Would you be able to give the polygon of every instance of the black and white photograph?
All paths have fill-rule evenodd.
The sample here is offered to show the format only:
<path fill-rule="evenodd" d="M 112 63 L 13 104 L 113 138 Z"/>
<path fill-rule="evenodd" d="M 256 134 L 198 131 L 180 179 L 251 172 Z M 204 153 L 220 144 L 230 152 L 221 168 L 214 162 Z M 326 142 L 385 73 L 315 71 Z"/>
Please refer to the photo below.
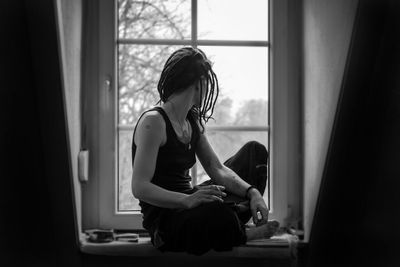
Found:
<path fill-rule="evenodd" d="M 0 5 L 0 156 L 1 191 L 0 196 L 0 266 L 73 266 L 82 267 L 131 266 L 142 267 L 153 266 L 194 267 L 214 266 L 329 267 L 400 266 L 400 0 L 1 0 Z"/>

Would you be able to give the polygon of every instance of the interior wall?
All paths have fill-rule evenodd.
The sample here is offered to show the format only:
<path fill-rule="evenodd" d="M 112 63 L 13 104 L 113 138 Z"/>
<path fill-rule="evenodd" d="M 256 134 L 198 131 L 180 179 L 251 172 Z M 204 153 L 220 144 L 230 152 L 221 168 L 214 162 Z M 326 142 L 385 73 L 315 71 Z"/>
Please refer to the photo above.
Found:
<path fill-rule="evenodd" d="M 292 226 L 298 229 L 303 227 L 302 222 L 303 213 L 302 194 L 302 173 L 301 132 L 301 108 L 302 104 L 301 100 L 301 83 L 302 79 L 301 74 L 301 59 L 302 21 L 302 0 L 288 1 L 287 5 L 288 19 L 287 25 L 288 29 L 287 43 L 288 43 L 287 57 L 288 59 L 286 76 L 283 78 L 287 80 L 288 87 L 287 104 L 284 108 L 291 107 L 287 117 L 288 133 L 289 137 L 287 141 L 288 153 L 287 152 L 288 164 L 286 167 L 288 175 L 287 188 L 287 205 L 288 203 L 287 223 Z"/>
<path fill-rule="evenodd" d="M 92 104 L 99 101 L 100 88 L 98 68 L 99 64 L 99 29 L 98 25 L 99 15 L 99 0 L 84 0 L 83 15 L 83 23 L 84 27 L 83 32 L 83 41 L 82 45 L 83 53 L 82 86 L 82 126 L 84 134 L 82 136 L 82 147 L 89 150 L 89 178 L 87 182 L 82 185 L 82 224 L 83 230 L 99 227 L 99 201 L 97 197 L 99 189 L 99 175 L 97 167 L 99 163 L 99 147 L 98 140 L 99 118 L 97 105 Z"/>
<path fill-rule="evenodd" d="M 272 89 L 270 92 L 271 103 L 270 112 L 270 124 L 271 132 L 270 149 L 271 153 L 270 162 L 271 169 L 272 201 L 272 212 L 270 218 L 278 220 L 282 225 L 298 227 L 298 223 L 302 215 L 301 206 L 301 177 L 300 164 L 301 160 L 300 155 L 300 121 L 301 117 L 299 112 L 301 104 L 300 99 L 300 42 L 301 38 L 300 34 L 301 24 L 300 18 L 301 10 L 301 1 L 276 0 L 271 2 L 271 11 L 273 15 L 271 21 L 271 25 L 270 40 L 271 44 L 270 63 L 271 68 L 270 85 Z M 279 105 L 274 105 L 274 103 L 279 103 Z M 276 194 L 273 192 L 280 192 Z"/>
<path fill-rule="evenodd" d="M 342 81 L 358 0 L 303 0 L 303 118 L 303 142 L 304 164 L 303 168 L 304 184 L 304 218 L 305 240 L 309 239 L 310 232 L 321 181 L 335 113 Z"/>
<path fill-rule="evenodd" d="M 81 102 L 81 66 L 82 44 L 82 0 L 56 0 L 57 9 L 60 50 L 62 61 L 61 63 L 63 74 L 64 91 L 68 125 L 70 148 L 71 160 L 73 176 L 73 181 L 78 224 L 79 229 L 82 229 L 81 223 L 82 219 L 81 201 L 82 197 L 81 188 L 78 175 L 78 154 L 81 148 L 81 110 L 80 106 Z"/>

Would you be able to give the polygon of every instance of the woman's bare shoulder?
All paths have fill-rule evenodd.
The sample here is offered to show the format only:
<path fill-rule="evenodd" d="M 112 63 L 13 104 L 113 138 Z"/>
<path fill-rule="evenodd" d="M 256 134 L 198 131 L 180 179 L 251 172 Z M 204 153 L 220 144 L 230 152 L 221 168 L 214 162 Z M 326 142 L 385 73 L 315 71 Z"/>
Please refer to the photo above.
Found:
<path fill-rule="evenodd" d="M 145 142 L 146 139 L 155 141 L 161 146 L 166 143 L 166 127 L 165 122 L 161 114 L 157 111 L 151 110 L 142 115 L 142 117 L 139 121 L 137 126 L 136 133 L 134 136 L 134 142 L 137 146 L 138 143 Z"/>
<path fill-rule="evenodd" d="M 157 131 L 165 129 L 165 124 L 164 120 L 162 116 L 158 111 L 152 110 L 147 112 L 142 116 L 142 117 L 138 123 L 138 129 L 145 128 L 145 129 L 149 129 L 151 128 L 157 130 Z"/>

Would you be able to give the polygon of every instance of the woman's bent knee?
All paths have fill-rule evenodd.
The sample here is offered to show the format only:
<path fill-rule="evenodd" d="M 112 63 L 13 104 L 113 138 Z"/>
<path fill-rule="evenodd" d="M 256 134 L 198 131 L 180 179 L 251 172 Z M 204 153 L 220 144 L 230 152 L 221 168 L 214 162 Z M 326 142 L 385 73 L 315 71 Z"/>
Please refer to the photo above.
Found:
<path fill-rule="evenodd" d="M 244 147 L 255 148 L 257 150 L 263 150 L 267 152 L 267 150 L 265 146 L 266 145 L 264 145 L 257 141 L 253 140 L 254 141 L 248 141 L 244 146 Z"/>

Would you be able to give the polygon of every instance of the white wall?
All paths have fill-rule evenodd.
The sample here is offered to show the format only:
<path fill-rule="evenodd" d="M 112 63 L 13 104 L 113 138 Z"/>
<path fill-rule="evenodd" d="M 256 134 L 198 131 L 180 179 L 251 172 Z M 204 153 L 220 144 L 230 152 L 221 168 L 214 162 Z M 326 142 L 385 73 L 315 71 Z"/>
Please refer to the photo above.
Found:
<path fill-rule="evenodd" d="M 304 215 L 305 241 L 309 238 L 310 232 L 323 171 L 335 113 L 346 61 L 358 0 L 303 0 L 303 105 L 303 142 L 304 164 L 303 168 L 304 186 Z"/>
<path fill-rule="evenodd" d="M 61 53 L 65 101 L 67 115 L 70 147 L 73 176 L 73 180 L 77 217 L 78 229 L 81 230 L 81 220 L 82 216 L 81 207 L 81 189 L 78 177 L 77 164 L 78 155 L 81 145 L 81 115 L 80 111 L 81 103 L 81 71 L 82 39 L 82 0 L 56 0 L 58 25 L 59 29 L 60 53 Z"/>
<path fill-rule="evenodd" d="M 291 225 L 295 226 L 301 215 L 301 210 L 300 183 L 301 179 L 300 162 L 300 116 L 299 112 L 301 103 L 300 100 L 300 29 L 300 25 L 301 2 L 289 0 L 276 0 L 271 2 L 272 14 L 270 38 L 271 46 L 270 62 L 271 68 L 270 84 L 271 88 L 270 95 L 271 101 L 270 116 L 271 141 L 270 146 L 271 158 L 270 156 L 272 195 L 272 211 L 269 218 L 278 220 L 284 226 Z"/>

